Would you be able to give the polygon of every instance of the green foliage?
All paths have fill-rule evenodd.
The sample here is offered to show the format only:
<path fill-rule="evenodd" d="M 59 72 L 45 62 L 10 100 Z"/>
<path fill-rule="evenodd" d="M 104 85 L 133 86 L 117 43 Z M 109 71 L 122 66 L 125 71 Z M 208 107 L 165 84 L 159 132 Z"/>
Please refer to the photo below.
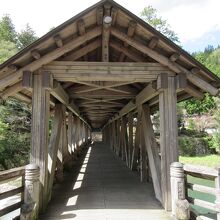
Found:
<path fill-rule="evenodd" d="M 206 155 L 211 153 L 215 153 L 215 151 L 212 147 L 212 137 L 207 135 L 201 136 L 203 137 L 190 136 L 180 136 L 179 139 L 179 151 L 181 156 L 197 156 Z"/>
<path fill-rule="evenodd" d="M 13 24 L 11 19 L 9 15 L 7 14 L 5 15 L 4 15 L 0 21 L 0 40 L 4 40 L 4 41 L 16 43 L 17 41 L 17 34 L 15 30 L 14 24 Z"/>
<path fill-rule="evenodd" d="M 15 99 L 9 99 L 0 105 L 0 133 L 1 131 L 0 140 L 0 169 L 8 169 L 14 167 L 23 165 L 28 162 L 30 145 L 30 135 L 31 115 L 30 110 L 28 106 Z"/>
<path fill-rule="evenodd" d="M 12 56 L 18 52 L 18 50 L 15 44 L 15 43 L 7 41 L 1 40 L 0 41 L 0 64 L 2 63 Z"/>
<path fill-rule="evenodd" d="M 36 40 L 38 39 L 38 38 L 35 33 L 33 29 L 31 28 L 29 24 L 27 24 L 25 28 L 26 29 L 21 30 L 20 34 L 19 32 L 18 35 L 18 39 L 17 44 L 19 49 L 22 49 L 28 46 Z"/>
<path fill-rule="evenodd" d="M 212 110 L 216 109 L 216 104 L 214 99 L 211 95 L 207 94 L 205 94 L 205 96 L 203 100 L 200 100 L 193 98 L 184 102 L 183 101 L 183 105 L 186 110 L 187 114 L 191 115 L 198 114 L 198 115 L 210 112 Z"/>
<path fill-rule="evenodd" d="M 7 169 L 23 165 L 27 163 L 29 158 L 30 142 L 30 132 L 31 128 L 30 125 L 31 120 L 31 116 L 29 107 L 21 102 L 15 99 L 8 99 L 8 100 L 0 104 L 0 170 Z M 20 50 L 27 46 L 37 39 L 35 33 L 29 25 L 25 26 L 27 27 L 19 33 L 17 33 L 11 19 L 9 15 L 4 15 L 0 21 L 0 64 L 2 63 L 12 56 Z"/>
<path fill-rule="evenodd" d="M 145 21 L 157 30 L 163 34 L 171 40 L 176 43 L 180 43 L 179 39 L 176 33 L 172 30 L 171 29 L 170 25 L 166 22 L 168 21 L 162 19 L 162 17 L 158 17 L 157 12 L 158 11 L 151 6 L 148 6 L 144 8 L 140 15 L 143 20 Z"/>
<path fill-rule="evenodd" d="M 220 153 L 220 111 L 218 108 L 215 113 L 216 129 L 216 131 L 213 135 L 213 146 L 216 150 L 217 151 Z"/>

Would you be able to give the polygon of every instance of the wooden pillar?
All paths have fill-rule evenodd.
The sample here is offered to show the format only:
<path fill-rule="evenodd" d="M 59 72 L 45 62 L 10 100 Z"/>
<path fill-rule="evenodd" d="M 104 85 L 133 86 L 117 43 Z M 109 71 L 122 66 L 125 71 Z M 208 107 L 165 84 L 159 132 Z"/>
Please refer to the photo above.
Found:
<path fill-rule="evenodd" d="M 156 198 L 162 203 L 161 186 L 161 168 L 159 154 L 157 147 L 156 139 L 154 133 L 150 115 L 150 109 L 148 105 L 143 105 L 142 108 L 142 131 L 141 133 L 143 137 L 144 141 L 145 148 L 147 152 L 150 168 L 153 184 Z M 147 161 L 145 156 L 145 167 L 144 167 L 146 170 Z"/>
<path fill-rule="evenodd" d="M 138 111 L 136 126 L 135 138 L 135 142 L 132 154 L 131 163 L 131 169 L 134 170 L 137 168 L 138 150 L 139 152 L 140 144 L 140 128 L 141 122 L 140 124 L 141 120 L 141 111 Z"/>
<path fill-rule="evenodd" d="M 132 166 L 131 165 L 132 152 L 133 148 L 133 116 L 131 112 L 128 116 L 128 136 L 129 134 L 128 143 L 128 167 Z"/>
<path fill-rule="evenodd" d="M 32 107 L 32 115 L 31 140 L 30 163 L 36 164 L 40 169 L 40 182 L 39 195 L 40 199 L 39 204 L 39 208 L 40 212 L 45 211 L 47 204 L 47 194 L 48 172 L 48 142 L 49 120 L 49 114 L 50 92 L 43 85 L 43 76 L 44 72 L 38 71 L 33 74 L 33 84 Z"/>
<path fill-rule="evenodd" d="M 62 137 L 61 133 L 62 131 L 63 113 L 63 108 L 62 104 L 56 104 L 55 107 L 55 112 L 54 117 L 52 123 L 52 129 L 50 139 L 49 147 L 48 154 L 49 152 L 48 165 L 49 176 L 48 185 L 48 201 L 50 201 L 51 197 L 52 189 L 54 180 L 55 170 L 57 162 L 57 157 L 60 140 Z"/>
<path fill-rule="evenodd" d="M 216 199 L 215 201 L 217 216 L 217 220 L 220 220 L 220 166 L 216 167 L 216 168 L 218 172 L 218 175 L 215 180 L 216 195 Z"/>
<path fill-rule="evenodd" d="M 163 205 L 166 211 L 171 211 L 171 199 L 170 178 L 170 163 L 178 161 L 178 148 L 177 137 L 178 133 L 177 126 L 177 120 L 176 107 L 177 99 L 176 88 L 175 77 L 171 76 L 167 76 L 167 86 L 162 89 L 159 95 L 159 100 L 160 122 L 160 138 L 161 160 L 161 183 L 162 189 Z M 162 84 L 165 82 L 161 82 L 161 86 Z"/>
<path fill-rule="evenodd" d="M 68 133 L 67 131 L 68 135 L 68 149 L 71 153 L 71 155 L 74 151 L 73 144 L 73 134 L 72 136 L 73 128 L 73 116 L 72 112 L 69 112 L 68 115 Z"/>

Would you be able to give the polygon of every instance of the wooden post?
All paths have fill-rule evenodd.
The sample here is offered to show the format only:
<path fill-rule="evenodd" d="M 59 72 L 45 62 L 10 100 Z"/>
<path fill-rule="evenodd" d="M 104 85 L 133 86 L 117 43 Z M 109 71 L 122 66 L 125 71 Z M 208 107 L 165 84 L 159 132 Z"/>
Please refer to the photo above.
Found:
<path fill-rule="evenodd" d="M 38 219 L 39 203 L 39 191 L 40 187 L 39 182 L 40 170 L 38 166 L 34 164 L 30 164 L 26 166 L 25 171 L 25 182 L 24 199 L 24 203 L 21 208 L 21 214 L 20 219 L 23 220 L 34 220 Z"/>
<path fill-rule="evenodd" d="M 216 208 L 217 216 L 217 220 L 220 220 L 220 166 L 216 168 L 218 171 L 218 175 L 215 180 L 216 196 L 216 202 L 215 200 Z"/>
<path fill-rule="evenodd" d="M 159 153 L 157 150 L 157 146 L 156 139 L 154 133 L 150 115 L 150 109 L 148 105 L 143 105 L 142 108 L 142 130 L 141 135 L 143 136 L 146 150 L 147 150 L 148 157 L 153 183 L 155 194 L 157 199 L 162 203 L 161 183 L 161 177 L 160 162 Z M 144 162 L 147 163 L 147 162 L 148 161 Z"/>
<path fill-rule="evenodd" d="M 49 120 L 49 113 L 50 93 L 47 89 L 43 87 L 43 76 L 44 72 L 37 71 L 33 75 L 33 82 L 32 105 L 32 114 L 31 143 L 30 162 L 39 166 L 40 170 L 40 185 L 39 198 L 40 196 L 39 209 L 41 213 L 46 209 L 47 203 L 47 196 L 48 174 L 48 142 Z"/>
<path fill-rule="evenodd" d="M 73 127 L 73 116 L 72 112 L 69 112 L 68 115 L 68 132 L 67 130 L 68 136 L 68 149 L 71 153 L 72 154 L 74 153 L 74 149 L 72 145 L 73 141 L 73 135 L 72 137 Z"/>
<path fill-rule="evenodd" d="M 178 162 L 175 162 L 170 165 L 170 170 L 171 186 L 171 190 L 172 208 L 172 215 L 175 216 L 176 216 L 176 204 L 178 200 L 184 200 L 185 198 L 185 180 L 184 173 L 183 164 Z"/>
<path fill-rule="evenodd" d="M 135 142 L 132 154 L 131 163 L 131 170 L 135 170 L 137 167 L 138 152 L 140 147 L 140 133 L 141 117 L 141 111 L 138 111 L 136 126 L 135 138 Z"/>
<path fill-rule="evenodd" d="M 48 188 L 48 201 L 50 201 L 51 197 L 53 184 L 54 180 L 55 168 L 56 168 L 57 156 L 60 140 L 62 138 L 61 131 L 62 133 L 62 129 L 63 115 L 62 104 L 56 104 L 55 107 L 55 112 L 53 121 L 52 126 L 51 136 L 50 139 L 49 148 L 48 169 L 49 173 Z"/>
<path fill-rule="evenodd" d="M 177 101 L 175 77 L 169 76 L 167 79 L 167 88 L 163 87 L 159 95 L 159 100 L 160 122 L 160 138 L 161 160 L 161 185 L 162 189 L 163 205 L 166 211 L 171 211 L 171 200 L 170 177 L 170 163 L 178 161 L 178 151 L 177 134 L 178 136 L 177 124 L 176 105 Z M 162 81 L 159 85 L 163 85 Z"/>
<path fill-rule="evenodd" d="M 128 141 L 128 166 L 130 169 L 131 164 L 131 160 L 133 147 L 133 116 L 131 112 L 128 116 L 128 132 L 129 136 Z"/>

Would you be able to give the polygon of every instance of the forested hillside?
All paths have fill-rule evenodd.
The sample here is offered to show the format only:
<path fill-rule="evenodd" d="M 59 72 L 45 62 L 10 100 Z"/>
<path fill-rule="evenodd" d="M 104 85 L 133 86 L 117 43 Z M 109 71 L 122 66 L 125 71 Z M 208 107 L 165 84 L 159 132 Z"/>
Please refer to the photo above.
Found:
<path fill-rule="evenodd" d="M 23 103 L 15 99 L 11 98 L 7 100 L 1 100 L 0 109 L 0 170 L 8 169 L 14 167 L 23 165 L 27 163 L 29 155 L 30 143 L 31 113 L 30 107 Z M 187 130 L 184 126 L 184 116 L 191 117 L 196 115 L 207 114 L 215 118 L 215 127 L 216 131 L 213 136 L 206 134 L 202 137 L 209 148 L 219 149 L 220 141 L 220 111 L 218 107 L 220 104 L 219 98 L 214 98 L 206 94 L 204 100 L 200 101 L 192 99 L 181 103 L 178 107 L 178 117 L 179 121 L 178 125 L 180 130 L 188 136 L 197 137 L 205 132 L 198 129 L 196 124 L 193 120 Z M 37 37 L 33 29 L 27 24 L 24 30 L 17 32 L 12 20 L 9 15 L 5 15 L 0 20 L 0 64 L 2 63 L 19 51 L 27 46 L 37 39 Z M 166 21 L 156 15 L 156 10 L 150 6 L 145 8 L 141 14 L 141 17 L 176 43 L 180 43 L 177 35 L 170 28 Z M 220 77 L 220 47 L 214 49 L 212 46 L 208 46 L 204 51 L 193 53 L 193 56 Z M 191 143 L 192 140 L 184 139 L 180 141 L 180 145 L 183 146 L 183 154 L 188 151 L 187 147 L 193 147 L 196 143 Z"/>
<path fill-rule="evenodd" d="M 31 115 L 30 107 L 23 103 L 15 99 L 11 98 L 7 100 L 1 100 L 0 107 L 0 170 L 8 169 L 14 167 L 25 165 L 27 162 L 29 157 L 30 141 Z M 6 15 L 1 18 L 0 23 L 0 64 L 2 63 L 19 51 L 27 46 L 37 39 L 37 37 L 31 27 L 27 24 L 24 30 L 17 32 L 13 23 L 9 15 Z"/>

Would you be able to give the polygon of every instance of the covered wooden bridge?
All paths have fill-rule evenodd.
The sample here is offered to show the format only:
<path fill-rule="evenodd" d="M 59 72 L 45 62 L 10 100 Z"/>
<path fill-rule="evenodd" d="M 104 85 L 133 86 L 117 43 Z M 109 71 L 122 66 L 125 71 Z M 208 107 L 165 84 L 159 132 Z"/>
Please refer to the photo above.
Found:
<path fill-rule="evenodd" d="M 102 165 L 95 167 L 100 169 L 109 165 L 114 168 L 116 163 L 111 162 L 110 151 L 105 151 L 106 148 L 110 148 L 131 170 L 138 170 L 140 175 L 140 181 L 151 178 L 156 199 L 161 203 L 165 210 L 171 210 L 170 168 L 171 163 L 178 160 L 178 156 L 176 103 L 191 97 L 202 99 L 205 92 L 217 96 L 220 79 L 187 53 L 149 25 L 116 3 L 110 0 L 103 0 L 72 18 L 56 28 L 11 58 L 0 66 L 0 83 L 1 97 L 5 99 L 11 96 L 30 104 L 32 108 L 32 131 L 30 164 L 36 164 L 29 168 L 34 171 L 38 165 L 40 172 L 40 185 L 39 189 L 32 187 L 31 196 L 33 193 L 37 199 L 34 209 L 44 213 L 50 200 L 55 173 L 58 180 L 63 181 L 63 169 L 74 169 L 73 161 L 77 159 L 85 147 L 90 145 L 92 131 L 102 131 L 103 137 L 103 144 L 95 147 Z M 151 120 L 151 115 L 159 110 L 160 120 L 160 143 L 158 147 Z M 51 117 L 52 121 L 51 135 L 49 133 L 49 121 Z M 103 163 L 102 156 L 107 162 Z M 99 153 L 103 151 L 108 152 L 104 154 Z M 120 175 L 123 179 L 123 171 Z M 28 173 L 33 176 L 37 174 Z"/>

